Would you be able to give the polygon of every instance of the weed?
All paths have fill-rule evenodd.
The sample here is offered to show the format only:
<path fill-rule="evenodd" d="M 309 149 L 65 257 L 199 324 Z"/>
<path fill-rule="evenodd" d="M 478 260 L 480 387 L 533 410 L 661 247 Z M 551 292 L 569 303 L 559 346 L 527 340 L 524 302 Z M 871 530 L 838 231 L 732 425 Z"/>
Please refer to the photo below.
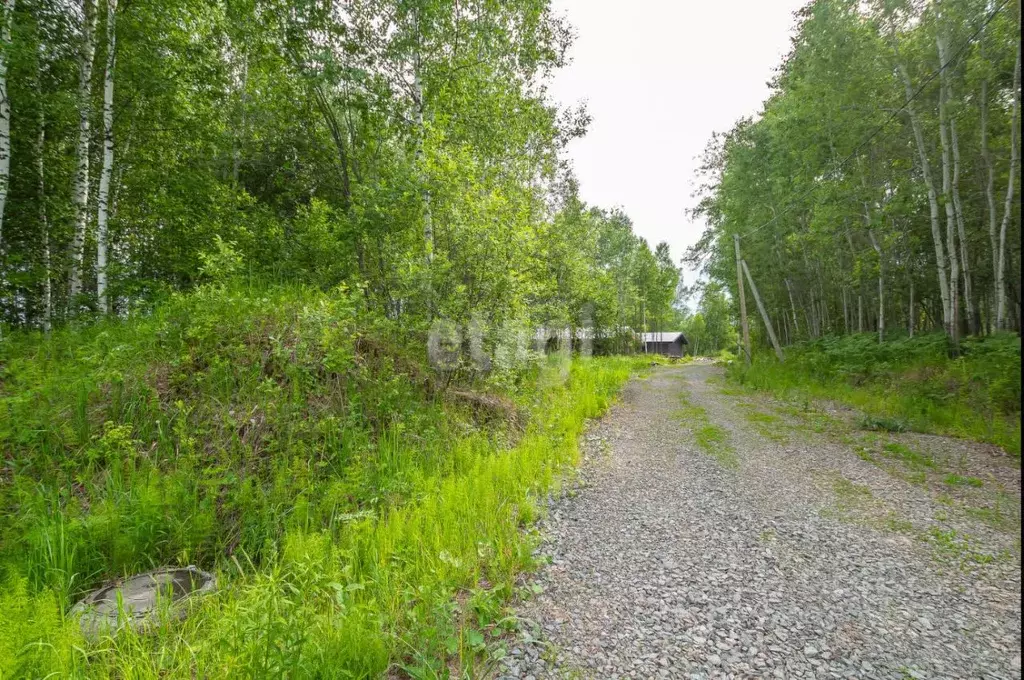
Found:
<path fill-rule="evenodd" d="M 740 464 L 734 449 L 730 444 L 728 432 L 722 427 L 710 422 L 706 412 L 701 406 L 692 404 L 684 391 L 680 396 L 681 407 L 676 411 L 676 416 L 685 424 L 692 428 L 696 444 L 705 452 L 718 460 L 724 467 L 735 468 Z"/>
<path fill-rule="evenodd" d="M 891 442 L 883 445 L 882 450 L 890 457 L 895 458 L 915 469 L 930 469 L 935 468 L 936 464 L 933 458 L 899 442 Z"/>
<path fill-rule="evenodd" d="M 1007 494 L 1000 492 L 994 495 L 992 504 L 985 506 L 971 506 L 965 507 L 965 512 L 970 516 L 979 521 L 1000 531 L 1020 533 L 1020 506 Z"/>
<path fill-rule="evenodd" d="M 842 403 L 864 413 L 859 426 L 871 430 L 898 432 L 909 430 L 957 436 L 993 443 L 1019 458 L 1020 446 L 1021 382 L 1016 378 L 1021 372 L 1020 338 L 1006 332 L 989 337 L 964 339 L 960 356 L 950 359 L 944 334 L 937 333 L 898 338 L 880 344 L 869 334 L 825 338 L 787 348 L 788 360 L 781 364 L 769 355 L 756 355 L 750 368 L 735 362 L 727 370 L 734 383 L 769 392 L 781 398 L 810 407 L 812 401 L 829 400 Z"/>
<path fill-rule="evenodd" d="M 944 483 L 951 486 L 962 486 L 981 487 L 985 484 L 981 479 L 969 476 L 963 476 L 953 473 L 946 475 L 943 479 Z"/>

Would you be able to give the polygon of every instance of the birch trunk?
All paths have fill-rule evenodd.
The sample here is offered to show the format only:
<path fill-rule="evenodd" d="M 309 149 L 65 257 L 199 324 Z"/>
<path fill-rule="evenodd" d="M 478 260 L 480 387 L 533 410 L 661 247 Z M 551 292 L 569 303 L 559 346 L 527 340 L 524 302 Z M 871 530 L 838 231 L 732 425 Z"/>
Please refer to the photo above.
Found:
<path fill-rule="evenodd" d="M 114 70 L 116 59 L 116 14 L 117 0 L 107 0 L 107 54 L 104 81 L 103 119 L 104 129 L 103 135 L 104 143 L 103 156 L 98 199 L 97 240 L 97 296 L 101 312 L 108 315 L 112 309 L 107 292 L 108 274 L 108 229 L 111 181 L 114 159 L 113 113 Z"/>
<path fill-rule="evenodd" d="M 11 136 L 10 131 L 11 111 L 7 85 L 8 55 L 11 43 L 11 26 L 15 5 L 15 0 L 1 0 L 0 5 L 0 44 L 0 92 L 0 257 L 4 251 L 3 227 L 6 202 L 9 188 L 11 149 Z M 0 272 L 0 286 L 5 282 L 1 271 Z"/>
<path fill-rule="evenodd" d="M 79 83 L 78 92 L 79 134 L 77 148 L 77 166 L 73 184 L 73 202 L 75 209 L 75 226 L 71 249 L 71 265 L 69 284 L 70 306 L 75 304 L 74 298 L 81 293 L 84 246 L 88 221 L 90 122 L 91 118 L 91 82 L 93 62 L 95 54 L 95 33 L 97 13 L 95 0 L 82 0 L 83 19 L 79 60 Z"/>
<path fill-rule="evenodd" d="M 1011 139 L 1010 150 L 1011 154 L 1008 184 L 1002 220 L 1000 227 L 998 261 L 996 272 L 996 283 L 995 287 L 997 315 L 996 325 L 997 329 L 1005 329 L 1005 297 L 1006 235 L 1009 221 L 1012 213 L 1014 188 L 1016 180 L 1016 172 L 1019 161 L 1018 136 L 1018 123 L 1020 104 L 1021 70 L 1021 51 L 1020 36 L 1018 32 L 1018 47 L 1014 71 L 1014 94 L 1011 118 Z"/>
<path fill-rule="evenodd" d="M 976 317 L 973 296 L 969 253 L 959 188 L 961 167 L 959 145 L 955 116 L 948 116 L 950 143 L 953 161 L 951 191 L 952 204 L 955 217 L 960 248 L 959 256 L 963 279 L 963 295 L 969 333 L 977 334 Z M 947 104 L 954 98 L 947 70 L 943 68 L 940 72 L 941 85 L 940 83 L 941 96 Z M 945 35 L 940 35 L 937 39 L 937 43 L 941 67 L 949 62 Z"/>
<path fill-rule="evenodd" d="M 946 243 L 949 259 L 949 293 L 948 332 L 955 346 L 958 342 L 959 329 L 958 324 L 959 298 L 959 258 L 956 243 L 957 228 L 952 192 L 952 167 L 946 105 L 946 87 L 941 85 L 938 105 L 942 168 L 942 183 L 943 201 L 947 224 Z M 938 43 L 942 46 L 942 38 L 937 38 Z M 940 47 L 940 54 L 944 54 L 944 47 Z"/>
<path fill-rule="evenodd" d="M 920 170 L 928 192 L 931 231 L 936 257 L 936 271 L 938 276 L 940 296 L 943 309 L 943 323 L 947 333 L 951 333 L 951 312 L 949 283 L 946 270 L 946 256 L 941 233 L 938 200 L 924 139 L 923 129 L 912 103 L 914 90 L 906 67 L 900 62 L 897 67 L 904 85 L 906 110 L 910 119 L 919 159 Z"/>
<path fill-rule="evenodd" d="M 982 159 L 987 173 L 985 192 L 988 211 L 988 227 L 991 252 L 993 290 L 994 294 L 993 305 L 998 298 L 999 249 L 998 240 L 998 217 L 995 196 L 995 171 L 988 143 L 988 82 L 986 78 L 981 84 L 980 119 L 980 138 Z M 989 315 L 991 319 L 994 310 L 990 310 Z"/>

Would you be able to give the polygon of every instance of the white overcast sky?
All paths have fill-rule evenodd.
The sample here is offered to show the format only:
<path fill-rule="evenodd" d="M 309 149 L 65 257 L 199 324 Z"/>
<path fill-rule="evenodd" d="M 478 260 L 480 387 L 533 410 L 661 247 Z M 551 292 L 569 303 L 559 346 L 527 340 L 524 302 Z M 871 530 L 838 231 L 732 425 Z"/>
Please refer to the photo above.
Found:
<path fill-rule="evenodd" d="M 570 53 L 573 62 L 557 74 L 550 94 L 564 106 L 586 99 L 593 120 L 586 137 L 571 142 L 568 152 L 580 183 L 581 198 L 589 204 L 608 208 L 619 206 L 633 219 L 635 231 L 653 246 L 667 240 L 677 263 L 687 247 L 697 241 L 705 226 L 691 222 L 683 211 L 692 206 L 698 159 L 714 131 L 728 131 L 739 118 L 755 114 L 769 93 L 766 83 L 789 48 L 795 13 L 805 0 L 553 0 L 554 10 L 568 17 L 578 35 Z M 683 271 L 686 285 L 694 283 L 695 273 Z"/>

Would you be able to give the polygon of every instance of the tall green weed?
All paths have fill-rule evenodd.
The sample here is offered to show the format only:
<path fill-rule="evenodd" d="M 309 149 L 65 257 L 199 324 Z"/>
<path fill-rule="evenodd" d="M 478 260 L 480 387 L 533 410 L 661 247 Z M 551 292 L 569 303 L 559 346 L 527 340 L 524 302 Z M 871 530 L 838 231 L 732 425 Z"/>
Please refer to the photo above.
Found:
<path fill-rule="evenodd" d="M 786 397 L 831 399 L 853 406 L 871 417 L 897 419 L 915 430 L 965 437 L 995 444 L 1020 457 L 1021 371 L 1020 339 L 1012 333 L 964 340 L 958 357 L 951 358 L 945 335 L 931 334 L 898 338 L 882 343 L 869 333 L 850 336 L 826 338 L 788 348 L 786 362 L 781 364 L 768 354 L 758 354 L 749 369 L 737 362 L 730 367 L 730 376 L 738 382 Z"/>

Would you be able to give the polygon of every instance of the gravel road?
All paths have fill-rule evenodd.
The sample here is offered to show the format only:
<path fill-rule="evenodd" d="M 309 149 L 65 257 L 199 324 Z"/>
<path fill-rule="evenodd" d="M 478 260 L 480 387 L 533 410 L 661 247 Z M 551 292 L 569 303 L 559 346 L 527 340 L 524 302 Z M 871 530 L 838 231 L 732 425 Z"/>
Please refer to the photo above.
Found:
<path fill-rule="evenodd" d="M 751 417 L 752 409 L 771 409 L 765 400 L 723 391 L 717 366 L 662 367 L 626 386 L 621 402 L 587 432 L 582 487 L 552 504 L 540 551 L 550 562 L 534 576 L 540 595 L 516 605 L 524 630 L 497 671 L 497 678 L 705 678 L 710 677 L 1021 678 L 1020 469 L 1012 461 L 996 459 L 990 450 L 955 440 L 929 439 L 930 446 L 955 452 L 960 468 L 997 470 L 983 479 L 1003 503 L 996 520 L 925 483 L 857 452 L 850 439 L 789 424 L 779 415 Z M 723 429 L 733 453 L 728 459 L 698 445 L 696 434 L 702 421 Z M 781 435 L 764 428 L 770 420 Z M 691 407 L 681 412 L 684 397 Z"/>

